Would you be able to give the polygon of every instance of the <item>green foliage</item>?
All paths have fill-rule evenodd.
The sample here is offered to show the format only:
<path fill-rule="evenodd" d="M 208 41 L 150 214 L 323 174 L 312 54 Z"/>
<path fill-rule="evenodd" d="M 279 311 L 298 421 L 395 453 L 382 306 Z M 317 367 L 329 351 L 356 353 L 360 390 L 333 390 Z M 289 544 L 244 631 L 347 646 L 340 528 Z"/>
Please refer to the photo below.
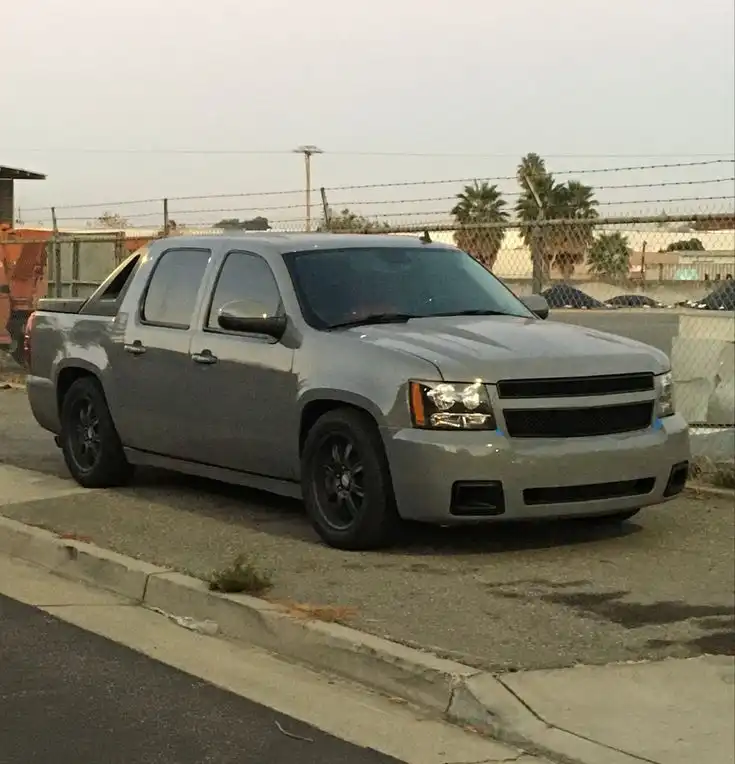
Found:
<path fill-rule="evenodd" d="M 506 202 L 496 185 L 490 185 L 486 182 L 479 183 L 475 181 L 472 185 L 466 185 L 461 193 L 457 194 L 457 202 L 451 211 L 457 225 L 454 236 L 457 246 L 470 254 L 491 270 L 496 260 L 507 228 L 503 224 L 508 221 L 509 215 L 505 208 Z M 478 227 L 491 225 L 493 227 Z"/>
<path fill-rule="evenodd" d="M 388 231 L 390 227 L 389 223 L 383 221 L 371 220 L 358 214 L 353 212 L 346 207 L 342 211 L 336 214 L 329 210 L 329 224 L 323 218 L 318 227 L 317 230 L 322 232 L 327 231 L 333 232 L 362 233 L 378 233 Z"/>
<path fill-rule="evenodd" d="M 117 213 L 105 212 L 89 224 L 88 222 L 88 227 L 97 228 L 109 228 L 111 229 L 122 230 L 130 226 L 127 219 Z"/>
<path fill-rule="evenodd" d="M 517 178 L 522 190 L 514 208 L 522 224 L 521 233 L 527 245 L 531 247 L 534 237 L 534 228 L 538 231 L 538 247 L 548 269 L 553 264 L 569 276 L 577 264 L 583 262 L 586 253 L 593 241 L 594 221 L 598 216 L 597 209 L 598 204 L 592 188 L 575 180 L 559 183 L 547 168 L 545 161 L 537 154 L 531 153 L 523 157 L 517 169 Z M 538 226 L 529 225 L 541 217 L 547 220 L 578 220 L 583 222 Z"/>
<path fill-rule="evenodd" d="M 666 247 L 663 251 L 667 252 L 686 251 L 704 251 L 705 248 L 702 242 L 697 238 L 689 238 L 691 239 L 673 242 Z"/>
<path fill-rule="evenodd" d="M 248 220 L 235 218 L 223 219 L 213 225 L 216 228 L 221 228 L 227 230 L 262 231 L 266 231 L 271 229 L 268 219 L 260 215 Z"/>
<path fill-rule="evenodd" d="M 220 570 L 213 571 L 208 578 L 209 590 L 225 593 L 245 593 L 254 596 L 260 596 L 270 590 L 273 585 L 271 574 L 259 570 L 251 563 L 247 561 L 244 555 L 239 555 L 230 565 Z"/>
<path fill-rule="evenodd" d="M 616 232 L 609 234 L 603 234 L 596 238 L 592 244 L 587 255 L 588 268 L 591 273 L 604 278 L 617 279 L 628 277 L 630 270 L 630 261 L 631 251 L 629 247 L 627 237 Z"/>

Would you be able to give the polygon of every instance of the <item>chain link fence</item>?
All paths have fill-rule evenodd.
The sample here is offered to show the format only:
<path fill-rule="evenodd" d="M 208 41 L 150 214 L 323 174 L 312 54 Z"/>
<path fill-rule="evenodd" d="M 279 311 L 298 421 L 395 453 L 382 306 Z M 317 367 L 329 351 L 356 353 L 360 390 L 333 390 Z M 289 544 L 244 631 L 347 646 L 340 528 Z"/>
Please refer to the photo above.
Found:
<path fill-rule="evenodd" d="M 410 225 L 391 219 L 366 218 L 345 210 L 334 215 L 325 202 L 321 216 L 270 221 L 264 218 L 223 220 L 219 226 L 177 224 L 166 209 L 159 227 L 113 230 L 38 230 L 43 253 L 35 271 L 22 271 L 35 279 L 32 296 L 86 297 L 125 256 L 154 239 L 170 235 L 207 235 L 225 233 L 252 235 L 302 232 L 306 229 L 353 234 L 385 233 L 400 236 L 419 236 L 435 242 L 457 245 L 477 258 L 517 294 L 543 293 L 552 309 L 551 319 L 624 336 L 658 347 L 671 357 L 679 409 L 692 425 L 735 426 L 735 213 L 721 210 L 698 214 L 536 220 L 529 222 L 448 222 L 446 212 L 412 216 Z M 33 241 L 30 230 L 25 232 L 25 243 Z"/>

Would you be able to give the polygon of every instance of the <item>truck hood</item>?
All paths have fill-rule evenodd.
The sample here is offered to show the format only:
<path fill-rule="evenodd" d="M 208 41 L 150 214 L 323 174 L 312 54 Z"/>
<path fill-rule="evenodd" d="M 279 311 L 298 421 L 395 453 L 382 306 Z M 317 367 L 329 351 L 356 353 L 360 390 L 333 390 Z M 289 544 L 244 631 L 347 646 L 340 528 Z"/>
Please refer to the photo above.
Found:
<path fill-rule="evenodd" d="M 362 342 L 422 358 L 436 366 L 445 380 L 458 382 L 480 379 L 491 384 L 506 379 L 566 377 L 646 372 L 661 374 L 671 369 L 666 353 L 643 343 L 592 329 L 554 322 L 508 316 L 478 317 L 458 316 L 414 319 L 404 324 L 383 324 L 357 327 L 347 330 Z"/>

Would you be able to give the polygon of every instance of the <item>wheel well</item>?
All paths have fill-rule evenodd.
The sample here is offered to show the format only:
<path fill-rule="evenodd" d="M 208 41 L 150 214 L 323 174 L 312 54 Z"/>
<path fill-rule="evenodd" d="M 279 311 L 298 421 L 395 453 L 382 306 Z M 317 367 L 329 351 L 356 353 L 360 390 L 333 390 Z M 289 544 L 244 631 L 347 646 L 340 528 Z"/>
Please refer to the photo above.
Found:
<path fill-rule="evenodd" d="M 301 414 L 300 430 L 299 435 L 299 454 L 302 453 L 309 431 L 314 425 L 324 414 L 337 409 L 350 409 L 361 413 L 367 415 L 377 428 L 377 423 L 372 415 L 366 409 L 352 404 L 337 400 L 326 399 L 312 401 L 306 404 Z"/>
<path fill-rule="evenodd" d="M 58 409 L 61 410 L 62 403 L 68 391 L 74 382 L 83 377 L 96 377 L 93 373 L 85 369 L 77 367 L 68 367 L 61 370 L 58 377 L 56 386 L 57 404 Z"/>

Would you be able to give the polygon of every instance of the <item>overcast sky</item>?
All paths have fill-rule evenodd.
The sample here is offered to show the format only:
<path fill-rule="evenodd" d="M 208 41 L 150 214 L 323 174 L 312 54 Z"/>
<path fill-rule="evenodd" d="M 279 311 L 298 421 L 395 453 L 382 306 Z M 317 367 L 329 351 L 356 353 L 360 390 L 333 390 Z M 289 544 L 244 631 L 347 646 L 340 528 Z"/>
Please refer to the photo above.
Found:
<path fill-rule="evenodd" d="M 124 0 L 25 0 L 5 3 L 2 9 L 0 163 L 48 173 L 48 181 L 17 184 L 26 223 L 46 214 L 24 211 L 33 207 L 207 194 L 297 189 L 303 186 L 303 162 L 288 150 L 314 142 L 327 153 L 314 159 L 314 186 L 330 186 L 509 175 L 524 152 L 540 152 L 555 169 L 683 162 L 733 156 L 735 139 L 734 0 L 565 0 L 516 0 L 504 3 L 487 0 L 373 0 L 353 3 L 334 0 Z M 591 184 L 732 177 L 732 163 L 695 168 L 585 177 Z M 332 203 L 451 196 L 460 188 L 451 184 L 330 193 Z M 232 206 L 298 204 L 300 197 L 285 197 L 177 202 L 174 211 Z M 601 198 L 630 201 L 694 195 L 690 189 L 674 187 L 599 194 Z M 733 194 L 733 183 L 692 187 L 701 195 Z M 434 156 L 365 156 L 357 152 L 423 154 Z M 263 212 L 271 217 L 295 218 L 300 211 Z M 143 204 L 119 212 L 152 212 L 158 207 Z M 184 219 L 211 218 L 213 213 L 181 212 Z M 92 215 L 92 209 L 62 214 Z M 385 211 L 378 205 L 360 211 Z"/>

